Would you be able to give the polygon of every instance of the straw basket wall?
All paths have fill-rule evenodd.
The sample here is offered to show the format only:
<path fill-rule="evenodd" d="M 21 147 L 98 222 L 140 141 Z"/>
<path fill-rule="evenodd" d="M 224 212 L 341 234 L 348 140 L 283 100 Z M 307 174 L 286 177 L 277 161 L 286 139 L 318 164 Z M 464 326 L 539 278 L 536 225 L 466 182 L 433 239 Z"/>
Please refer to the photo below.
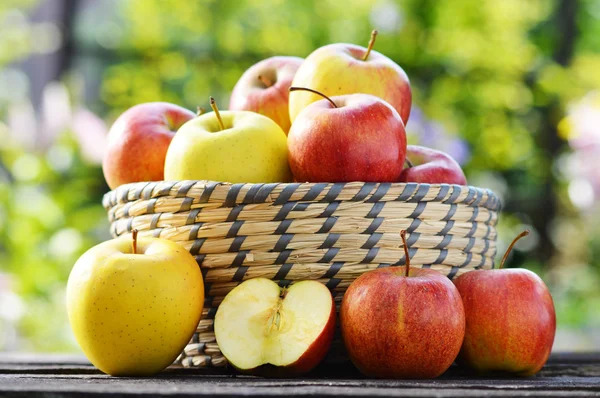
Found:
<path fill-rule="evenodd" d="M 399 232 L 404 229 L 409 233 L 407 241 L 412 266 L 432 268 L 451 278 L 473 269 L 492 268 L 496 249 L 496 226 L 500 202 L 491 191 L 478 188 L 444 184 L 436 185 L 409 183 L 320 183 L 230 184 L 207 181 L 162 181 L 126 184 L 106 194 L 102 202 L 108 213 L 112 236 L 119 236 L 137 229 L 141 236 L 154 236 L 177 241 L 194 255 L 203 272 L 206 295 L 203 317 L 193 338 L 178 360 L 185 366 L 200 367 L 218 367 L 227 365 L 213 336 L 213 319 L 219 304 L 227 293 L 244 280 L 257 277 L 265 277 L 277 281 L 281 286 L 307 279 L 320 281 L 330 288 L 338 305 L 350 283 L 363 273 L 376 268 L 406 264 Z"/>

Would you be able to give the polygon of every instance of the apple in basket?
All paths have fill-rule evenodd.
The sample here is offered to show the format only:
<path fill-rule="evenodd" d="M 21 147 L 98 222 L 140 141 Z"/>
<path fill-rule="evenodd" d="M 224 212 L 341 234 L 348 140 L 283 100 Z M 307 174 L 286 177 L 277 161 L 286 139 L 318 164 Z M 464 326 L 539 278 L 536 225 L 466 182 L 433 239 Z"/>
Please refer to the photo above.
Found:
<path fill-rule="evenodd" d="M 411 90 L 409 80 L 403 69 L 389 58 L 376 51 L 372 50 L 377 32 L 373 30 L 368 48 L 350 44 L 340 43 L 327 45 L 316 50 L 307 57 L 294 76 L 292 86 L 303 87 L 309 87 L 330 96 L 359 93 L 372 94 L 388 102 L 400 115 L 405 126 L 409 117 L 412 99 Z M 320 100 L 319 96 L 309 92 L 304 92 L 290 96 L 289 105 L 290 119 L 293 123 L 304 108 L 315 101 Z"/>
<path fill-rule="evenodd" d="M 203 279 L 198 265 L 191 254 L 175 242 L 157 238 L 137 238 L 137 231 L 133 231 L 133 239 L 126 237 L 110 240 L 91 248 L 78 259 L 69 276 L 66 298 L 69 321 L 75 337 L 86 356 L 101 371 L 114 376 L 142 376 L 157 373 L 172 363 L 190 340 L 197 327 L 202 312 L 204 297 Z"/>
<path fill-rule="evenodd" d="M 463 300 L 466 319 L 466 327 L 465 338 L 457 362 L 481 372 L 492 371 L 501 371 L 514 373 L 523 376 L 529 376 L 538 372 L 546 362 L 550 354 L 554 339 L 556 327 L 555 310 L 550 292 L 540 277 L 527 269 L 501 269 L 516 241 L 530 232 L 524 231 L 511 244 L 505 254 L 499 269 L 471 271 L 460 276 L 454 282 Z"/>
<path fill-rule="evenodd" d="M 406 158 L 410 166 L 405 168 L 400 175 L 399 182 L 411 182 L 437 184 L 444 183 L 450 184 L 467 185 L 467 180 L 460 166 L 451 156 L 446 153 L 426 147 L 414 145 L 407 145 Z"/>
<path fill-rule="evenodd" d="M 180 128 L 170 145 L 166 155 L 164 175 L 166 180 L 209 180 L 234 183 L 262 183 L 287 182 L 291 180 L 287 152 L 287 137 L 281 128 L 270 118 L 251 111 L 219 111 L 212 96 L 210 102 L 214 112 L 204 114 L 189 121 Z"/>
<path fill-rule="evenodd" d="M 144 181 L 159 181 L 164 179 L 163 174 L 166 154 L 169 146 L 179 127 L 194 117 L 194 113 L 177 105 L 163 102 L 153 102 L 136 105 L 125 112 L 113 124 L 108 135 L 108 145 L 102 166 L 106 181 L 110 188 L 114 189 L 123 184 Z"/>
<path fill-rule="evenodd" d="M 238 110 L 252 111 L 267 116 L 276 122 L 282 129 L 287 134 L 291 125 L 288 108 L 289 90 L 296 71 L 303 62 L 303 58 L 288 56 L 274 56 L 261 61 L 251 67 L 244 73 L 236 84 L 232 92 L 228 108 L 233 111 Z"/>
<path fill-rule="evenodd" d="M 333 338 L 335 323 L 335 305 L 331 294 L 326 286 L 316 281 L 302 281 L 283 289 L 270 279 L 256 278 L 245 281 L 233 289 L 224 299 L 217 310 L 214 327 L 216 340 L 222 353 L 233 366 L 242 372 L 275 376 L 284 376 L 305 373 L 319 364 L 328 351 Z"/>
<path fill-rule="evenodd" d="M 457 290 L 447 277 L 434 270 L 410 268 L 410 260 L 404 231 L 401 232 L 407 266 L 382 268 L 363 274 L 350 285 L 344 296 L 340 311 L 340 320 L 343 339 L 351 360 L 362 373 L 370 377 L 391 378 L 434 378 L 446 371 L 456 358 L 463 340 L 465 328 L 465 317 L 461 298 Z"/>
<path fill-rule="evenodd" d="M 319 92 L 325 98 L 307 106 L 295 119 L 288 135 L 289 163 L 296 180 L 304 182 L 347 182 L 356 181 L 397 182 L 402 171 L 406 152 L 406 135 L 403 122 L 396 110 L 382 99 L 368 94 L 351 94 L 329 98 Z M 292 87 L 290 97 L 294 97 L 297 91 L 316 91 L 306 88 Z"/>

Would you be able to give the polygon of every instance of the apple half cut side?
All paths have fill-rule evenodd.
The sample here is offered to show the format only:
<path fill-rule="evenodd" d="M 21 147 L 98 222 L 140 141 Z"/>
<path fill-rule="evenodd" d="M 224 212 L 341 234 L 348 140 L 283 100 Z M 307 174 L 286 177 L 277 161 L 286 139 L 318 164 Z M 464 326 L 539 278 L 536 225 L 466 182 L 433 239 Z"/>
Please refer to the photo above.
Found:
<path fill-rule="evenodd" d="M 220 349 L 231 365 L 243 372 L 248 373 L 277 376 L 287 376 L 308 372 L 321 362 L 327 353 L 331 344 L 335 327 L 335 307 L 332 295 L 326 286 L 316 281 L 301 281 L 287 288 L 282 288 L 276 283 L 266 278 L 255 278 L 244 282 L 232 290 L 221 303 L 215 317 L 215 336 Z"/>

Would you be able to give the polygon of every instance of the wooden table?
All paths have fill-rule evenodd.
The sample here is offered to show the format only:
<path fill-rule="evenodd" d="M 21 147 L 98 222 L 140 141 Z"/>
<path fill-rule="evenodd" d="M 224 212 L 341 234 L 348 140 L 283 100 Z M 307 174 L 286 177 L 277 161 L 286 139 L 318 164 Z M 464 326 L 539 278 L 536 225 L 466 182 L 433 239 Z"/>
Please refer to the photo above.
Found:
<path fill-rule="evenodd" d="M 339 397 L 362 396 L 436 396 L 440 397 L 505 396 L 600 396 L 600 353 L 553 355 L 544 369 L 536 377 L 520 378 L 500 375 L 481 377 L 466 373 L 454 366 L 443 376 L 434 380 L 381 380 L 365 379 L 349 365 L 335 368 L 323 366 L 313 373 L 300 379 L 266 379 L 213 371 L 170 368 L 153 378 L 114 378 L 105 375 L 93 368 L 83 357 L 53 355 L 13 355 L 0 353 L 0 396 L 78 397 L 92 395 L 98 397 L 124 397 L 150 395 L 173 397 L 208 396 L 226 397 L 235 396 L 332 396 Z"/>

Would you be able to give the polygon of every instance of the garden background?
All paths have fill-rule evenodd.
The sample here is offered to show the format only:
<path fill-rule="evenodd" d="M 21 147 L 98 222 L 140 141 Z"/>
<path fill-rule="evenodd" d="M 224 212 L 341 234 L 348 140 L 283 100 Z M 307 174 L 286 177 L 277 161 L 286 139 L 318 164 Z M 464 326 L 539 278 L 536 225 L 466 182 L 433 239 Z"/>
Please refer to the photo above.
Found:
<path fill-rule="evenodd" d="M 184 1 L 180 0 L 5 0 L 0 3 L 0 351 L 78 351 L 66 318 L 65 287 L 69 272 L 79 255 L 98 242 L 109 238 L 107 216 L 101 205 L 102 195 L 108 191 L 100 166 L 108 128 L 119 114 L 136 103 L 167 100 L 193 109 L 207 107 L 209 94 L 225 109 L 231 90 L 243 71 L 256 62 L 272 55 L 306 56 L 317 47 L 338 41 L 366 45 L 372 28 L 379 31 L 375 49 L 401 64 L 411 79 L 414 106 L 408 123 L 409 141 L 448 151 L 463 165 L 470 184 L 493 189 L 505 204 L 499 226 L 499 258 L 510 240 L 525 227 L 533 234 L 519 243 L 509 266 L 526 267 L 540 274 L 551 289 L 555 302 L 559 328 L 554 350 L 600 350 L 600 118 L 600 2 L 596 0 L 399 0 Z"/>

